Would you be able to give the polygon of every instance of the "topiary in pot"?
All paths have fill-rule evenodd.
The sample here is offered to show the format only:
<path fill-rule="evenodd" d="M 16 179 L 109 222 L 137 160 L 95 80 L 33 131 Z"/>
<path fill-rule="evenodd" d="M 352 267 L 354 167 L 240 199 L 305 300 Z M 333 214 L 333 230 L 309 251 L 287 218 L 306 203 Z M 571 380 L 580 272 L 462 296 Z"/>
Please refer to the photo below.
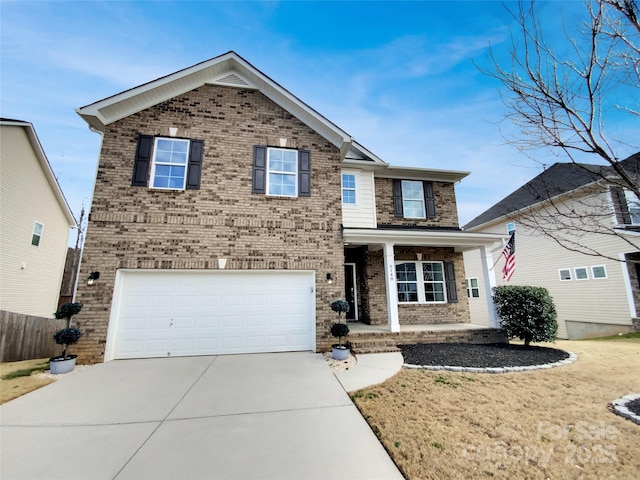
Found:
<path fill-rule="evenodd" d="M 63 346 L 63 351 L 61 356 L 53 357 L 50 360 L 50 369 L 52 374 L 68 373 L 74 369 L 77 355 L 67 355 L 67 350 L 69 346 L 75 344 L 81 336 L 81 331 L 70 326 L 72 317 L 81 311 L 83 305 L 80 303 L 67 303 L 60 307 L 54 314 L 56 319 L 67 319 L 67 327 L 59 330 L 54 334 L 53 338 L 56 343 Z"/>
<path fill-rule="evenodd" d="M 338 339 L 338 344 L 332 346 L 332 357 L 339 360 L 344 360 L 348 358 L 350 351 L 348 347 L 343 345 L 341 339 L 349 334 L 349 327 L 345 324 L 341 322 L 341 314 L 348 312 L 350 308 L 348 302 L 341 300 L 336 300 L 329 305 L 333 311 L 338 313 L 338 322 L 333 324 L 331 328 L 331 334 Z"/>

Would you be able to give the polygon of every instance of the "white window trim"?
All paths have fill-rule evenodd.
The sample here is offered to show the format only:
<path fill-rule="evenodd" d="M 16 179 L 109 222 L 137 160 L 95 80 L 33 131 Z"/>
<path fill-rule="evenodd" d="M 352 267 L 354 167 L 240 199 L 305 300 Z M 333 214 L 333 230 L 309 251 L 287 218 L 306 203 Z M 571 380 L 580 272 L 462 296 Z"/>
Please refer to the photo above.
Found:
<path fill-rule="evenodd" d="M 558 273 L 560 281 L 566 282 L 567 281 L 572 281 L 573 279 L 572 272 L 571 268 L 560 268 L 562 269 L 558 269 Z M 571 278 L 566 279 L 562 278 L 562 272 L 565 271 L 569 272 L 569 277 Z"/>
<path fill-rule="evenodd" d="M 299 177 L 299 154 L 298 150 L 285 148 L 267 147 L 267 153 L 265 171 L 266 175 L 265 184 L 265 192 L 267 196 L 286 198 L 295 198 L 299 197 L 299 187 L 298 183 Z M 270 171 L 269 165 L 270 151 L 293 151 L 296 155 L 296 170 L 293 174 L 292 172 Z M 282 175 L 290 175 L 294 176 L 295 186 L 295 195 L 283 195 L 270 193 L 270 174 L 272 173 Z"/>
<path fill-rule="evenodd" d="M 351 172 L 347 172 L 343 171 L 340 178 L 341 180 L 341 193 L 342 205 L 350 208 L 359 207 L 359 177 L 357 173 Z M 353 189 L 344 187 L 342 181 L 343 183 L 343 175 L 350 175 L 354 177 L 354 183 L 355 185 Z M 354 191 L 355 203 L 345 203 L 343 193 L 344 195 L 344 190 Z"/>
<path fill-rule="evenodd" d="M 31 241 L 31 245 L 37 247 L 39 247 L 43 236 L 44 229 L 44 225 L 43 223 L 38 221 L 34 221 L 34 224 L 32 232 Z M 33 243 L 33 237 L 37 235 L 38 237 L 38 243 L 36 244 Z M 39 224 L 40 228 L 40 233 L 36 235 L 36 229 Z"/>
<path fill-rule="evenodd" d="M 582 281 L 589 280 L 589 268 L 587 267 L 575 267 L 573 272 L 575 280 L 578 281 Z M 586 278 L 579 278 L 577 271 L 581 269 L 584 269 L 586 274 Z"/>
<path fill-rule="evenodd" d="M 426 219 L 426 206 L 424 196 L 424 185 L 422 181 L 416 180 L 401 180 L 402 197 L 403 207 L 403 217 L 409 219 Z M 418 199 L 406 199 L 405 196 L 404 187 L 405 183 L 416 183 L 420 184 L 420 187 L 422 191 L 422 198 Z M 405 207 L 404 202 L 407 201 L 421 201 L 424 215 L 422 216 L 407 216 Z"/>
<path fill-rule="evenodd" d="M 152 166 L 150 180 L 150 188 L 158 190 L 172 190 L 177 191 L 186 190 L 186 182 L 188 173 L 190 149 L 190 140 L 181 138 L 161 137 L 156 137 L 154 141 L 154 148 L 152 158 Z M 161 140 L 166 140 L 179 142 L 183 142 L 187 144 L 187 148 L 186 161 L 184 165 L 185 171 L 182 187 L 181 188 L 171 187 L 158 187 L 154 186 L 155 174 L 157 162 L 156 161 L 156 155 L 158 148 L 158 142 Z M 160 162 L 161 165 L 180 166 L 179 164 L 166 163 Z"/>
<path fill-rule="evenodd" d="M 400 305 L 408 305 L 425 304 L 429 305 L 438 304 L 444 304 L 448 303 L 447 292 L 447 287 L 445 270 L 443 261 L 416 261 L 406 260 L 404 261 L 396 261 L 395 265 L 408 263 L 412 263 L 416 265 L 416 278 L 418 298 L 418 302 L 406 302 L 396 301 Z M 443 287 L 443 293 L 444 301 L 426 301 L 426 296 L 424 288 L 425 282 L 423 278 L 422 263 L 437 263 L 441 265 L 442 270 L 443 280 L 435 282 L 427 282 L 430 283 L 441 283 Z M 394 275 L 396 275 L 395 266 L 394 267 Z M 398 285 L 398 280 L 396 277 L 395 281 Z M 404 281 L 401 283 L 410 283 Z"/>
<path fill-rule="evenodd" d="M 608 273 L 605 265 L 593 265 L 595 266 L 591 266 L 591 276 L 593 280 L 604 280 L 608 278 Z M 598 267 L 602 267 L 604 270 L 605 276 L 603 277 L 599 277 L 594 274 L 594 269 Z"/>
<path fill-rule="evenodd" d="M 477 277 L 470 277 L 466 279 L 467 290 L 467 294 L 468 298 L 480 298 L 480 291 L 479 282 Z M 474 289 L 478 291 L 478 296 L 473 296 L 473 291 Z M 472 280 L 476 280 L 476 287 L 473 287 L 471 282 Z"/>

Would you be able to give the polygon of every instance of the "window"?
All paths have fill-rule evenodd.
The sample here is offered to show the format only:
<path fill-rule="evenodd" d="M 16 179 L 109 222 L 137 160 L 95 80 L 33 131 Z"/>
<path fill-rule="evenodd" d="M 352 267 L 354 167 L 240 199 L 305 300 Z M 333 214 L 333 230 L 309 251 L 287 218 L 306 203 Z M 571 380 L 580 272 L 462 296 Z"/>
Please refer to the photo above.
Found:
<path fill-rule="evenodd" d="M 396 265 L 396 271 L 398 295 L 398 302 L 418 302 L 418 296 L 416 267 L 416 263 L 402 263 Z"/>
<path fill-rule="evenodd" d="M 628 190 L 625 190 L 624 193 L 630 218 L 630 224 L 640 224 L 640 202 L 634 193 Z"/>
<path fill-rule="evenodd" d="M 34 224 L 34 226 L 32 236 L 31 244 L 35 246 L 39 246 L 43 231 L 43 224 L 37 221 Z"/>
<path fill-rule="evenodd" d="M 578 280 L 587 280 L 589 279 L 587 267 L 578 267 L 574 269 L 575 279 Z"/>
<path fill-rule="evenodd" d="M 405 218 L 426 218 L 425 213 L 425 204 L 423 186 L 422 181 L 409 181 L 403 180 L 401 184 L 402 188 L 403 210 Z"/>
<path fill-rule="evenodd" d="M 597 279 L 606 279 L 607 277 L 606 267 L 604 265 L 601 265 L 597 266 L 592 266 L 591 269 L 592 274 L 592 278 Z"/>
<path fill-rule="evenodd" d="M 479 298 L 479 292 L 478 279 L 476 278 L 468 278 L 466 279 L 467 289 L 467 293 L 468 297 L 473 298 Z"/>
<path fill-rule="evenodd" d="M 396 265 L 396 271 L 398 295 L 398 301 L 402 303 L 444 303 L 447 301 L 445 276 L 443 262 L 401 262 Z"/>
<path fill-rule="evenodd" d="M 155 138 L 149 135 L 139 135 L 137 144 L 131 185 L 135 187 L 149 187 L 162 190 L 174 190 L 199 189 L 204 144 L 203 140 L 168 138 L 159 137 Z"/>
<path fill-rule="evenodd" d="M 572 278 L 570 269 L 560 269 L 559 272 L 559 276 L 561 281 L 570 281 Z"/>
<path fill-rule="evenodd" d="M 152 187 L 160 189 L 184 189 L 185 187 L 189 145 L 189 141 L 181 139 L 156 138 L 154 153 L 152 173 Z"/>
<path fill-rule="evenodd" d="M 268 171 L 267 180 L 267 192 L 269 195 L 293 197 L 297 196 L 298 158 L 296 150 L 268 148 L 268 158 L 267 167 Z"/>
<path fill-rule="evenodd" d="M 356 174 L 342 174 L 342 204 L 356 204 Z"/>

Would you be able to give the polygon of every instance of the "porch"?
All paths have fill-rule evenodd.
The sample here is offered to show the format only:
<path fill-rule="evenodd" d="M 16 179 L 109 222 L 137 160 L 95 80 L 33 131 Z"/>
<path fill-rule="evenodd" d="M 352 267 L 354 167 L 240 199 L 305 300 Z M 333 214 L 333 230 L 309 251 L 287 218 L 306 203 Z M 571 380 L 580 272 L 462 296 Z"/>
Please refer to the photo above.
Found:
<path fill-rule="evenodd" d="M 394 332 L 389 331 L 387 325 L 369 325 L 358 322 L 348 322 L 350 332 L 347 338 L 355 354 L 390 352 L 399 350 L 397 345 L 401 344 L 422 343 L 471 343 L 475 344 L 504 343 L 508 340 L 501 329 L 486 326 L 467 323 L 455 323 L 424 325 L 400 325 L 400 331 Z"/>

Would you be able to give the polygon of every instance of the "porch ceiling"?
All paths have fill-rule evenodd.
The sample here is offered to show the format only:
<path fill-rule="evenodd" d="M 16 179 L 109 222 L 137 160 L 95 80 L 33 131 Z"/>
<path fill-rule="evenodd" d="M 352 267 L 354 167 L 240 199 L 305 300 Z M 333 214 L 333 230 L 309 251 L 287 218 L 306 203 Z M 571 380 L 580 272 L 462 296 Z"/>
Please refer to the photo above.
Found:
<path fill-rule="evenodd" d="M 508 240 L 508 235 L 457 231 L 386 229 L 366 229 L 344 228 L 343 233 L 343 240 L 346 245 L 358 245 L 379 246 L 390 244 L 401 246 L 445 247 L 454 248 L 457 253 L 484 247 L 490 247 Z"/>

